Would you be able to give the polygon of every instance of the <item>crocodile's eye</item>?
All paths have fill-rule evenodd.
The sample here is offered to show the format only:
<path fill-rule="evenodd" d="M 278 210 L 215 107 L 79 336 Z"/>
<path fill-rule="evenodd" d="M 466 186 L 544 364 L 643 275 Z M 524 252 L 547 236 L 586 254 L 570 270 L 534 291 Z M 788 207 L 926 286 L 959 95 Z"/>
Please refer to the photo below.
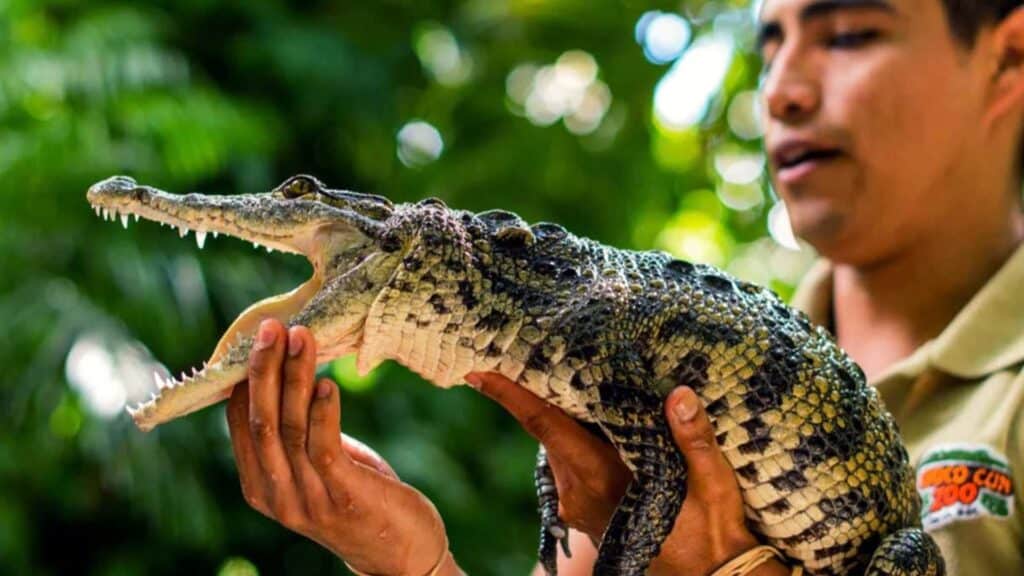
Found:
<path fill-rule="evenodd" d="M 315 177 L 304 175 L 297 175 L 288 179 L 277 187 L 276 191 L 279 191 L 284 197 L 289 199 L 296 198 L 315 193 L 322 189 L 322 185 Z"/>

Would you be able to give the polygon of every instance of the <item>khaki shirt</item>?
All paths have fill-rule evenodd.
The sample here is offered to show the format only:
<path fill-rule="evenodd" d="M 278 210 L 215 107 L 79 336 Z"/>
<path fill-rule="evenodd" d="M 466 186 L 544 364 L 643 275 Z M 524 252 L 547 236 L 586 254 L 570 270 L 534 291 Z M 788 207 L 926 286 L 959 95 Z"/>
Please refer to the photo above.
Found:
<path fill-rule="evenodd" d="M 1024 247 L 1020 248 L 937 336 L 871 382 L 898 423 L 915 469 L 918 490 L 922 497 L 922 523 L 941 547 L 950 576 L 1003 575 L 1024 575 L 1024 504 L 1024 299 Z M 813 321 L 831 329 L 832 274 L 828 262 L 821 261 L 806 275 L 791 304 L 807 312 Z M 928 392 L 908 398 L 914 384 Z"/>

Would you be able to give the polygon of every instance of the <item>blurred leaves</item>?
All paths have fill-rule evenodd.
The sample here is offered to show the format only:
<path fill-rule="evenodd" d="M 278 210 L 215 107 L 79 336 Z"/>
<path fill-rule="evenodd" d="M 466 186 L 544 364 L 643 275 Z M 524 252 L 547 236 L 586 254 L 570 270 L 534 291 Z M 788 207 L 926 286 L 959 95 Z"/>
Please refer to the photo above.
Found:
<path fill-rule="evenodd" d="M 137 371 L 153 356 L 175 373 L 201 363 L 237 314 L 260 298 L 290 290 L 310 274 L 309 264 L 286 255 L 257 253 L 237 239 L 210 240 L 202 253 L 169 230 L 144 222 L 124 230 L 95 217 L 83 197 L 89 184 L 118 172 L 178 192 L 236 193 L 265 190 L 295 172 L 313 173 L 334 187 L 386 194 L 398 202 L 437 195 L 460 209 L 513 209 L 531 221 L 558 221 L 578 233 L 621 247 L 656 248 L 722 265 L 739 275 L 786 292 L 812 258 L 808 251 L 790 253 L 765 236 L 771 197 L 758 164 L 755 86 L 759 63 L 750 49 L 750 11 L 740 2 L 632 3 L 528 0 L 358 3 L 188 0 L 141 3 L 64 0 L 0 1 L 0 318 L 0 367 L 0 574 L 346 573 L 328 553 L 250 510 L 241 498 L 221 407 L 212 408 L 142 435 L 119 410 L 112 419 L 97 411 L 88 387 L 69 383 L 69 350 L 85 341 L 131 400 L 145 394 L 151 382 Z M 446 520 L 455 554 L 470 573 L 523 575 L 534 561 L 537 522 L 531 470 L 536 446 L 501 409 L 467 389 L 437 391 L 390 362 L 362 379 L 348 358 L 321 369 L 343 386 L 345 430 L 376 448 L 402 476 L 434 499 Z M 729 34 L 736 50 L 702 117 L 694 125 L 669 127 L 656 120 L 653 91 L 672 66 L 647 62 L 633 28 L 647 9 L 675 10 L 688 21 L 695 40 L 713 32 Z M 416 152 L 414 162 L 399 157 L 400 145 Z"/>

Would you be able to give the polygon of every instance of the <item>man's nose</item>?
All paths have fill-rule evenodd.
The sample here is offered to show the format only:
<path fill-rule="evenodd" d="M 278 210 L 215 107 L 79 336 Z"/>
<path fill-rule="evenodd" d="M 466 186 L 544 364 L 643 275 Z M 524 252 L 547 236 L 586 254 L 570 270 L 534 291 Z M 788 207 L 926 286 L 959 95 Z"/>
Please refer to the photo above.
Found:
<path fill-rule="evenodd" d="M 817 111 L 820 104 L 820 87 L 807 62 L 803 62 L 798 54 L 784 55 L 780 53 L 773 63 L 762 85 L 762 96 L 765 101 L 767 111 L 773 120 L 788 123 L 798 123 L 809 118 Z"/>

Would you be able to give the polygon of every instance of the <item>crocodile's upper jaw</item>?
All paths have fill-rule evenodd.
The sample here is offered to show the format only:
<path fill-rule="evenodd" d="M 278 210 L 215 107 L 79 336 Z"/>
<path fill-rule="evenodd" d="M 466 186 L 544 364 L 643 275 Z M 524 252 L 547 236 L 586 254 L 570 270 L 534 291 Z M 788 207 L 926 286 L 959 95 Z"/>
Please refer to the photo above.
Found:
<path fill-rule="evenodd" d="M 223 335 L 210 358 L 201 369 L 175 379 L 165 380 L 157 376 L 157 390 L 148 401 L 127 409 L 142 430 L 149 430 L 159 424 L 215 403 L 229 396 L 233 386 L 246 377 L 248 353 L 259 323 L 265 318 L 276 318 L 285 323 L 305 306 L 323 286 L 325 245 L 339 240 L 329 230 L 336 222 L 326 224 L 323 219 L 301 217 L 293 219 L 281 218 L 256 204 L 268 201 L 269 194 L 237 196 L 171 195 L 152 188 L 139 186 L 130 178 L 114 177 L 92 186 L 86 196 L 97 213 L 110 221 L 119 219 L 126 228 L 129 217 L 148 219 L 177 228 L 183 237 L 193 230 L 199 248 L 203 247 L 207 234 L 227 234 L 273 249 L 305 255 L 313 265 L 314 273 L 310 279 L 289 293 L 272 296 L 254 304 L 243 312 Z M 345 340 L 358 340 L 356 334 Z"/>

